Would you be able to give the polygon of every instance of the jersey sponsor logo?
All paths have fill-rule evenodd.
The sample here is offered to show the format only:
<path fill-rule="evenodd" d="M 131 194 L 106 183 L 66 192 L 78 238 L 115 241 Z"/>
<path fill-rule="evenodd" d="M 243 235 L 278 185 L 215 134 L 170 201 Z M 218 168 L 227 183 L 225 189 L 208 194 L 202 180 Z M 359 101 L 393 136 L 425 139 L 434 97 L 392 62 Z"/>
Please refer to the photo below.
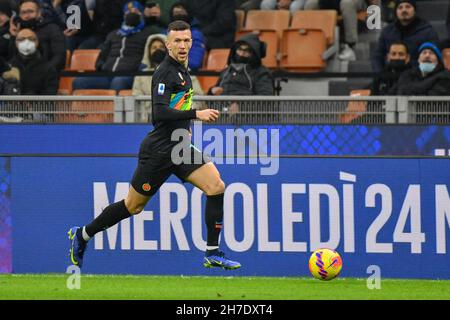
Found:
<path fill-rule="evenodd" d="M 147 192 L 151 190 L 151 187 L 149 183 L 144 183 L 142 186 L 143 191 L 146 191 Z"/>
<path fill-rule="evenodd" d="M 158 86 L 158 95 L 163 95 L 165 91 L 165 84 L 161 83 L 159 83 Z"/>

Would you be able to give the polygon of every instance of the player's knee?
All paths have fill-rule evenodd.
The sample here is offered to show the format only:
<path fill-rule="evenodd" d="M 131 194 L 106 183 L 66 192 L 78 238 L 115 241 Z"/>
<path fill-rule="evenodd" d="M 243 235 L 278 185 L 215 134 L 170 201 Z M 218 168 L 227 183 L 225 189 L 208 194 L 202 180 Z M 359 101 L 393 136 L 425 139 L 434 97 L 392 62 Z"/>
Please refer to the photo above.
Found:
<path fill-rule="evenodd" d="M 207 186 L 205 191 L 206 195 L 210 196 L 211 195 L 216 195 L 221 194 L 225 192 L 225 183 L 219 178 L 212 182 Z"/>
<path fill-rule="evenodd" d="M 144 210 L 145 205 L 136 203 L 133 203 L 129 201 L 125 200 L 125 204 L 127 209 L 131 216 L 132 215 L 136 215 L 140 213 Z"/>

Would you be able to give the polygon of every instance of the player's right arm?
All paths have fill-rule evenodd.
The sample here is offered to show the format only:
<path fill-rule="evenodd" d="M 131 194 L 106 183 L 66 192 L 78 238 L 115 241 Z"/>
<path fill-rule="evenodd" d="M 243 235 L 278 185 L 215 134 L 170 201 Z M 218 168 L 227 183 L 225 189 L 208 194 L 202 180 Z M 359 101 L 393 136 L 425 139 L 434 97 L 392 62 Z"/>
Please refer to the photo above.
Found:
<path fill-rule="evenodd" d="M 219 116 L 219 111 L 211 109 L 197 110 L 193 109 L 187 110 L 178 110 L 170 107 L 170 102 L 172 91 L 171 82 L 162 80 L 163 77 L 158 77 L 153 79 L 152 78 L 153 84 L 152 96 L 153 104 L 153 121 L 170 121 L 185 120 L 196 119 L 209 122 L 217 120 Z M 167 76 L 163 78 L 167 78 Z"/>

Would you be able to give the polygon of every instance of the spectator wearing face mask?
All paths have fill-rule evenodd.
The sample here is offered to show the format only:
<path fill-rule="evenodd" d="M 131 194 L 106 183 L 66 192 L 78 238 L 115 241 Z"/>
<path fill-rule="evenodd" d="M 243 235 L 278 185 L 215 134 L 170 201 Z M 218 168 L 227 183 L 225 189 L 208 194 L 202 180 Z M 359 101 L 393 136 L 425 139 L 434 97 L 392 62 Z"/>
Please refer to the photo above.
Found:
<path fill-rule="evenodd" d="M 10 65 L 18 69 L 20 73 L 21 95 L 54 95 L 57 93 L 58 83 L 58 75 L 53 65 L 45 60 L 38 49 L 39 43 L 36 33 L 30 29 L 22 29 L 17 35 L 15 42 L 17 48 L 17 52 L 10 62 Z"/>
<path fill-rule="evenodd" d="M 37 1 L 31 0 L 26 0 L 21 2 L 19 9 L 19 17 L 16 18 L 14 22 L 10 24 L 10 32 L 12 36 L 16 36 L 21 29 L 32 29 L 36 34 L 39 41 L 39 49 L 42 59 L 48 62 L 58 71 L 62 70 L 65 67 L 66 55 L 65 39 L 62 31 L 58 25 L 43 19 L 41 9 Z"/>
<path fill-rule="evenodd" d="M 208 93 L 214 95 L 274 95 L 274 90 L 273 79 L 269 70 L 261 64 L 261 59 L 265 57 L 266 44 L 260 41 L 257 35 L 253 34 L 247 34 L 240 38 L 231 48 L 228 60 L 228 67 L 222 71 L 215 87 L 211 88 Z"/>
<path fill-rule="evenodd" d="M 439 40 L 437 34 L 429 22 L 426 21 L 417 16 L 416 11 L 416 0 L 397 0 L 395 9 L 396 17 L 395 22 L 388 25 L 383 29 L 379 38 L 377 47 L 372 54 L 372 68 L 376 73 L 383 69 L 385 62 L 385 58 L 391 44 L 395 41 L 402 41 L 406 43 L 411 57 L 411 62 L 413 66 L 417 64 L 418 53 L 418 49 L 421 44 L 425 42 L 433 42 L 437 43 Z"/>
<path fill-rule="evenodd" d="M 417 95 L 440 96 L 446 96 L 450 95 L 450 71 L 444 69 L 441 50 L 437 46 L 430 42 L 426 42 L 421 45 L 418 51 L 419 52 L 418 65 L 404 72 L 400 77 L 398 84 L 397 95 Z"/>
<path fill-rule="evenodd" d="M 147 41 L 146 48 L 142 61 L 141 70 L 144 71 L 153 71 L 165 58 L 167 51 L 165 44 L 167 36 L 163 34 L 156 34 L 150 36 Z M 152 93 L 151 85 L 152 79 L 152 75 L 147 76 L 139 76 L 135 77 L 133 85 L 133 90 L 132 92 L 133 96 L 145 95 L 150 96 Z M 148 122 L 149 119 L 151 104 L 150 102 L 141 102 L 140 107 L 140 122 Z M 203 95 L 204 93 L 197 78 L 191 75 L 194 95 Z"/>
<path fill-rule="evenodd" d="M 172 7 L 170 11 L 170 21 L 181 20 L 186 22 L 190 24 L 191 28 L 192 40 L 192 46 L 189 52 L 188 66 L 191 71 L 196 71 L 202 67 L 204 56 L 206 52 L 205 38 L 203 34 L 198 25 L 197 19 L 193 18 L 190 12 L 188 7 L 181 2 L 176 2 Z"/>
<path fill-rule="evenodd" d="M 391 44 L 389 51 L 387 55 L 385 67 L 383 69 L 376 78 L 375 78 L 371 87 L 371 95 L 395 95 L 397 90 L 397 83 L 400 76 L 406 70 L 411 68 L 410 58 L 407 45 L 403 42 L 397 41 Z"/>
<path fill-rule="evenodd" d="M 161 28 L 161 33 L 167 28 L 167 24 L 164 23 L 161 16 L 161 10 L 160 6 L 157 2 L 153 1 L 146 1 L 145 3 L 144 16 L 145 23 L 148 27 L 149 26 L 153 25 L 158 27 Z"/>
<path fill-rule="evenodd" d="M 120 29 L 112 31 L 107 37 L 106 41 L 100 46 L 101 50 L 96 65 L 97 71 L 112 72 L 135 72 L 139 70 L 144 52 L 147 39 L 151 34 L 155 34 L 160 30 L 154 26 L 145 26 L 143 15 L 144 8 L 138 1 L 130 1 L 124 5 L 123 11 L 124 21 Z M 86 77 L 76 78 L 73 82 L 73 89 L 104 89 L 123 90 L 132 88 L 134 76 L 117 76 L 115 77 Z"/>

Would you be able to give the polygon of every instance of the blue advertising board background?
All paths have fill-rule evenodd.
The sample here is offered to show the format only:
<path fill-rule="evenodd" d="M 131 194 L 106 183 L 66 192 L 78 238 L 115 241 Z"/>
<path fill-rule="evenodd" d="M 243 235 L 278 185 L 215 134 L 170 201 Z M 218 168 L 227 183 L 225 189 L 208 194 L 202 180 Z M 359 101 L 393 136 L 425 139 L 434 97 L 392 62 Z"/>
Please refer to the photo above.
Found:
<path fill-rule="evenodd" d="M 436 185 L 443 185 L 450 190 L 450 167 L 447 159 L 433 159 L 281 158 L 277 175 L 260 176 L 260 165 L 217 165 L 228 187 L 246 191 L 246 195 L 237 194 L 234 198 L 234 245 L 222 233 L 222 244 L 229 255 L 242 263 L 244 268 L 226 274 L 231 275 L 308 276 L 308 261 L 310 254 L 310 221 L 313 213 L 310 196 L 313 185 L 322 184 L 333 186 L 339 197 L 340 234 L 337 249 L 342 255 L 344 264 L 342 273 L 343 277 L 365 277 L 369 265 L 379 265 L 383 277 L 398 278 L 449 278 L 448 267 L 450 260 L 449 254 L 437 253 L 437 241 L 444 242 L 446 247 L 450 246 L 448 221 L 444 220 L 446 234 L 438 240 L 436 234 Z M 87 224 L 94 216 L 94 183 L 102 183 L 107 187 L 109 202 L 113 201 L 117 184 L 129 182 L 136 164 L 135 157 L 15 157 L 11 160 L 13 235 L 13 273 L 64 272 L 69 264 L 67 231 L 71 226 Z M 167 243 L 168 233 L 161 234 L 160 203 L 161 191 L 152 199 L 145 209 L 154 211 L 153 221 L 144 222 L 145 239 L 158 241 L 158 250 L 136 250 L 132 231 L 130 248 L 122 249 L 120 228 L 114 250 L 110 249 L 105 232 L 102 250 L 94 250 L 94 240 L 90 241 L 83 272 L 92 273 L 159 274 L 210 275 L 225 274 L 220 270 L 205 270 L 202 265 L 203 252 L 194 245 L 192 232 L 191 185 L 181 185 L 175 176 L 167 180 L 174 189 L 185 191 L 188 197 L 172 194 L 165 205 L 173 211 L 179 210 L 177 200 L 188 202 L 187 216 L 181 221 L 189 250 L 180 250 L 178 241 L 172 232 L 170 250 L 161 250 L 160 245 L 163 240 Z M 426 235 L 420 253 L 412 253 L 410 243 L 393 243 L 393 234 L 410 185 L 420 185 L 420 196 L 414 201 L 420 205 L 421 231 Z M 346 252 L 344 245 L 343 202 L 343 185 L 350 183 L 339 179 L 341 171 L 355 176 L 356 182 L 350 184 L 354 186 L 354 252 Z M 366 242 L 368 230 L 383 209 L 392 205 L 392 213 L 376 234 L 376 242 L 393 244 L 393 253 L 368 253 Z M 292 222 L 292 241 L 307 243 L 305 252 L 287 252 L 283 238 L 288 232 L 282 219 L 291 204 L 293 212 L 303 212 L 303 222 Z M 259 219 L 261 213 L 257 205 L 258 198 L 268 207 L 268 240 L 279 243 L 280 251 L 268 252 L 259 249 Z M 373 208 L 367 205 L 367 190 L 376 184 L 384 184 L 392 193 L 392 202 L 383 204 L 378 195 Z M 335 210 L 325 197 L 320 197 L 320 227 L 322 242 L 330 237 L 329 209 Z M 283 184 L 304 184 L 304 193 L 294 195 L 290 204 L 284 203 Z M 250 241 L 242 252 L 232 248 L 245 239 Z M 256 184 L 264 184 L 268 192 L 258 194 L 261 190 Z M 410 222 L 408 218 L 404 232 L 408 232 Z"/>
<path fill-rule="evenodd" d="M 240 128 L 244 130 L 249 128 L 262 129 L 276 129 L 280 132 L 280 155 L 328 155 L 391 156 L 395 155 L 420 156 L 433 156 L 435 148 L 450 150 L 450 126 L 443 126 L 431 125 L 427 126 L 399 125 L 368 126 L 360 125 L 310 125 L 244 126 L 216 126 L 204 125 L 202 129 L 214 128 L 218 129 L 223 133 L 228 129 Z M 43 125 L 30 124 L 26 125 L 9 124 L 11 125 L 0 125 L 0 154 L 132 154 L 136 154 L 142 140 L 152 127 L 146 124 L 132 124 L 124 125 L 120 124 L 66 125 L 53 124 Z M 195 131 L 192 136 L 195 140 Z"/>

